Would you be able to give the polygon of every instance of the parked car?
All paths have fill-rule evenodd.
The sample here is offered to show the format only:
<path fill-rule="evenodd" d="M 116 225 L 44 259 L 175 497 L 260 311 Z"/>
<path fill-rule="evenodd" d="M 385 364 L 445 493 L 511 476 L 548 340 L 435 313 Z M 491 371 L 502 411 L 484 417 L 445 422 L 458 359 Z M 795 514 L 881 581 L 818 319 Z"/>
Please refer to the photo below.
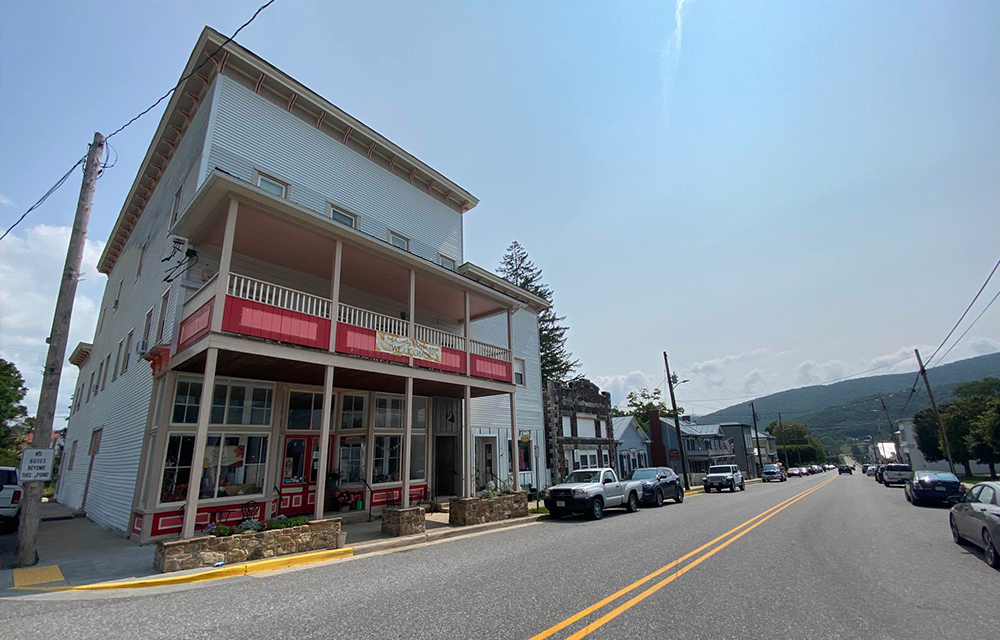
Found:
<path fill-rule="evenodd" d="M 682 503 L 684 496 L 683 482 L 673 469 L 667 468 L 637 468 L 631 473 L 630 480 L 641 482 L 640 502 L 660 506 L 666 498 L 672 499 L 678 503 Z"/>
<path fill-rule="evenodd" d="M 715 465 L 708 468 L 708 472 L 704 478 L 703 482 L 705 493 L 709 493 L 713 488 L 720 492 L 727 486 L 732 493 L 738 488 L 742 491 L 745 491 L 745 483 L 741 471 L 737 465 Z"/>
<path fill-rule="evenodd" d="M 818 465 L 810 465 L 808 468 L 810 474 L 814 474 L 821 473 L 823 472 L 823 468 Z"/>
<path fill-rule="evenodd" d="M 875 481 L 881 484 L 883 481 L 883 473 L 886 465 L 881 465 L 876 466 Z"/>
<path fill-rule="evenodd" d="M 773 464 L 768 464 L 763 466 L 762 479 L 765 482 L 776 481 L 783 482 L 787 480 L 788 474 L 781 465 Z"/>
<path fill-rule="evenodd" d="M 974 486 L 960 498 L 954 497 L 950 501 L 955 503 L 950 512 L 950 526 L 955 542 L 961 544 L 964 539 L 983 548 L 986 562 L 994 568 L 1000 569 L 1000 553 L 997 548 L 1000 540 L 1000 482 L 983 482 Z"/>
<path fill-rule="evenodd" d="M 853 475 L 853 468 L 848 465 L 841 465 L 838 469 L 838 475 L 845 474 Z"/>
<path fill-rule="evenodd" d="M 19 482 L 17 467 L 0 467 L 0 530 L 12 526 L 16 526 L 21 505 L 21 499 L 23 495 L 23 489 Z"/>
<path fill-rule="evenodd" d="M 823 467 L 824 471 L 829 470 L 833 470 L 837 468 L 836 465 L 832 464 L 833 463 L 828 463 L 823 465 Z"/>
<path fill-rule="evenodd" d="M 788 470 L 788 477 L 798 477 L 802 475 L 802 471 L 801 469 L 797 467 L 793 467 Z"/>
<path fill-rule="evenodd" d="M 953 473 L 924 470 L 915 472 L 909 480 L 904 484 L 904 491 L 906 499 L 913 504 L 917 505 L 924 501 L 935 502 L 948 502 L 953 496 L 959 498 L 963 496 L 965 492 L 958 478 Z"/>
<path fill-rule="evenodd" d="M 572 513 L 586 513 L 593 519 L 601 519 L 606 508 L 625 507 L 630 513 L 638 510 L 640 496 L 642 491 L 641 481 L 620 481 L 614 469 L 608 468 L 575 470 L 569 474 L 564 482 L 550 487 L 545 496 L 545 506 L 553 516 L 560 516 Z"/>
<path fill-rule="evenodd" d="M 867 473 L 869 466 L 868 464 L 863 464 L 862 467 L 862 472 L 863 474 L 867 474 Z"/>
<path fill-rule="evenodd" d="M 873 466 L 868 466 L 865 471 L 865 475 L 873 477 L 876 475 L 877 470 L 876 466 L 872 465 Z"/>
<path fill-rule="evenodd" d="M 882 482 L 884 486 L 888 487 L 894 484 L 904 484 L 912 478 L 913 474 L 911 465 L 895 463 L 886 465 L 882 472 Z"/>

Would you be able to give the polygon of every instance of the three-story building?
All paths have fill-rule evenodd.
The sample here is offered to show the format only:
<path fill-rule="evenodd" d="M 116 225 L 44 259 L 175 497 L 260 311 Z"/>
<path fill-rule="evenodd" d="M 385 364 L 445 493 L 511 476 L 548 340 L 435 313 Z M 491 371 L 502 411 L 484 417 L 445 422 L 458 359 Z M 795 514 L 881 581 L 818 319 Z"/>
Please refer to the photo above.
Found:
<path fill-rule="evenodd" d="M 539 485 L 545 474 L 537 317 L 547 302 L 464 260 L 462 219 L 478 202 L 467 191 L 251 52 L 208 27 L 202 33 L 163 116 L 98 265 L 108 278 L 94 342 L 79 345 L 69 360 L 81 369 L 67 433 L 58 500 L 96 521 L 142 539 L 191 534 L 210 523 L 286 514 L 316 514 L 349 506 L 378 507 L 471 494 L 491 477 L 514 488 Z"/>

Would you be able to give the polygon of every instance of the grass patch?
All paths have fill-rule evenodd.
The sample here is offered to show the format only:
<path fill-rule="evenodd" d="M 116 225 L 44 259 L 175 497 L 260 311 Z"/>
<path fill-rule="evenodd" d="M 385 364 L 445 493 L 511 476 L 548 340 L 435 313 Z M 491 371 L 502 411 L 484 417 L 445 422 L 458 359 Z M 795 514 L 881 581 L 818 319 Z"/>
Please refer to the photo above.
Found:
<path fill-rule="evenodd" d="M 543 506 L 533 508 L 529 509 L 529 513 L 534 514 L 548 514 L 549 510 Z"/>
<path fill-rule="evenodd" d="M 969 486 L 982 482 L 990 481 L 992 479 L 987 475 L 977 475 L 975 476 L 958 476 L 960 482 L 964 483 Z"/>

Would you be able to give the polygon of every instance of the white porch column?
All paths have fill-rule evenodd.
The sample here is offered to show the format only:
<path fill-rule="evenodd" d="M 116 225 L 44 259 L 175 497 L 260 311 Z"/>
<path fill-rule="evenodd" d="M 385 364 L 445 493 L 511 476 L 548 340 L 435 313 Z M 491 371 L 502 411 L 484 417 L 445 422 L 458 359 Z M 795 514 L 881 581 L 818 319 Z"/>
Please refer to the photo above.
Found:
<path fill-rule="evenodd" d="M 153 439 L 151 443 L 152 449 L 145 474 L 145 500 L 140 506 L 149 514 L 155 509 L 160 493 L 161 488 L 159 484 L 169 435 L 168 430 L 169 419 L 176 389 L 177 374 L 169 370 L 163 377 L 160 385 L 161 389 L 150 435 Z M 144 541 L 148 539 L 151 533 L 152 517 L 148 515 L 144 518 L 140 540 Z"/>
<path fill-rule="evenodd" d="M 410 485 L 410 460 L 412 429 L 413 377 L 407 377 L 406 380 L 404 408 L 404 431 L 403 444 L 401 454 L 402 494 L 402 504 L 404 508 L 411 506 L 409 493 Z"/>
<path fill-rule="evenodd" d="M 207 431 L 210 418 L 218 353 L 218 348 L 208 348 L 199 408 L 197 429 L 193 448 L 187 496 L 183 515 L 182 538 L 189 538 L 194 535 L 200 489 L 203 471 L 205 446 L 207 441 Z"/>
<path fill-rule="evenodd" d="M 231 270 L 231 263 L 236 227 L 239 202 L 234 198 L 230 198 L 226 221 L 223 242 L 216 284 L 211 327 L 211 332 L 219 332 L 222 328 L 224 305 L 229 283 L 229 274 Z"/>
<path fill-rule="evenodd" d="M 463 488 L 465 497 L 473 497 L 475 492 L 475 487 L 473 478 L 472 453 L 471 400 L 471 387 L 465 384 L 464 389 L 463 443 L 464 447 L 463 457 L 464 467 L 464 486 Z"/>
<path fill-rule="evenodd" d="M 518 441 L 516 411 L 516 392 L 510 392 L 511 438 L 511 453 L 512 457 L 511 466 L 513 470 L 512 488 L 515 492 L 519 490 L 519 470 Z"/>
<path fill-rule="evenodd" d="M 331 282 L 331 317 L 330 342 L 329 351 L 336 352 L 337 325 L 339 316 L 339 298 L 341 278 L 342 246 L 342 241 L 338 239 L 335 244 Z"/>
<path fill-rule="evenodd" d="M 415 331 L 415 269 L 409 269 L 409 286 L 408 313 L 407 317 L 408 321 L 408 337 L 412 340 L 416 338 Z M 412 349 L 408 359 L 409 366 L 413 367 Z"/>
<path fill-rule="evenodd" d="M 465 355 L 466 375 L 471 375 L 471 360 L 470 356 L 471 348 L 470 305 L 470 296 L 468 291 L 464 291 L 464 326 L 465 348 Z"/>
<path fill-rule="evenodd" d="M 140 453 L 139 461 L 134 488 L 130 518 L 130 523 L 127 535 L 131 536 L 132 529 L 131 520 L 136 510 L 142 508 L 141 499 L 143 489 L 146 484 L 146 478 L 149 472 L 147 463 L 149 458 L 149 450 L 151 446 L 151 434 L 155 432 L 156 425 L 155 420 L 160 397 L 164 384 L 165 376 L 153 377 L 153 386 L 147 411 L 147 416 Z"/>
<path fill-rule="evenodd" d="M 325 489 L 329 459 L 329 440 L 331 425 L 333 387 L 335 367 L 328 365 L 325 369 L 324 391 L 323 396 L 319 456 L 319 467 L 316 484 L 316 500 L 314 518 L 318 520 L 324 516 Z"/>

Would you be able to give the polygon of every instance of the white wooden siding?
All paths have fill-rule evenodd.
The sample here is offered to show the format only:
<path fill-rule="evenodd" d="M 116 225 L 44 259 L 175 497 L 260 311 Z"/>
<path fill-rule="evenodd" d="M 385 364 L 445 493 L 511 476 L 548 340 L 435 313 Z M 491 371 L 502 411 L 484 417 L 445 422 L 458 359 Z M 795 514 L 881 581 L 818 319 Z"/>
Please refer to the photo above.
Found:
<path fill-rule="evenodd" d="M 360 216 L 360 230 L 387 241 L 389 228 L 409 238 L 411 252 L 436 263 L 439 252 L 462 263 L 462 215 L 396 176 L 302 120 L 228 77 L 218 77 L 217 101 L 214 109 L 206 172 L 219 168 L 243 180 L 252 181 L 256 169 L 290 184 L 288 199 L 325 216 L 330 202 Z"/>
<path fill-rule="evenodd" d="M 161 296 L 171 287 L 171 300 L 167 307 L 164 341 L 169 340 L 174 328 L 174 314 L 180 287 L 163 283 L 165 264 L 159 261 L 169 253 L 172 237 L 166 233 L 173 199 L 182 183 L 181 207 L 186 206 L 196 192 L 199 163 L 204 144 L 211 103 L 211 90 L 198 110 L 106 282 L 102 308 L 106 308 L 101 330 L 94 338 L 92 354 L 80 373 L 80 380 L 89 380 L 90 374 L 110 352 L 114 364 L 118 342 L 135 330 L 127 373 L 108 377 L 107 388 L 88 402 L 82 401 L 78 412 L 71 415 L 67 428 L 66 445 L 79 440 L 73 471 L 66 470 L 61 478 L 57 501 L 73 509 L 81 508 L 88 467 L 90 436 L 94 429 L 103 428 L 100 451 L 95 460 L 87 499 L 86 512 L 90 519 L 124 534 L 129 523 L 131 505 L 152 385 L 151 369 L 140 357 L 139 349 L 146 313 L 153 308 L 153 327 L 158 326 Z M 141 278 L 134 278 L 143 242 L 147 243 Z M 112 309 L 120 281 L 122 283 L 120 304 L 117 310 Z"/>

